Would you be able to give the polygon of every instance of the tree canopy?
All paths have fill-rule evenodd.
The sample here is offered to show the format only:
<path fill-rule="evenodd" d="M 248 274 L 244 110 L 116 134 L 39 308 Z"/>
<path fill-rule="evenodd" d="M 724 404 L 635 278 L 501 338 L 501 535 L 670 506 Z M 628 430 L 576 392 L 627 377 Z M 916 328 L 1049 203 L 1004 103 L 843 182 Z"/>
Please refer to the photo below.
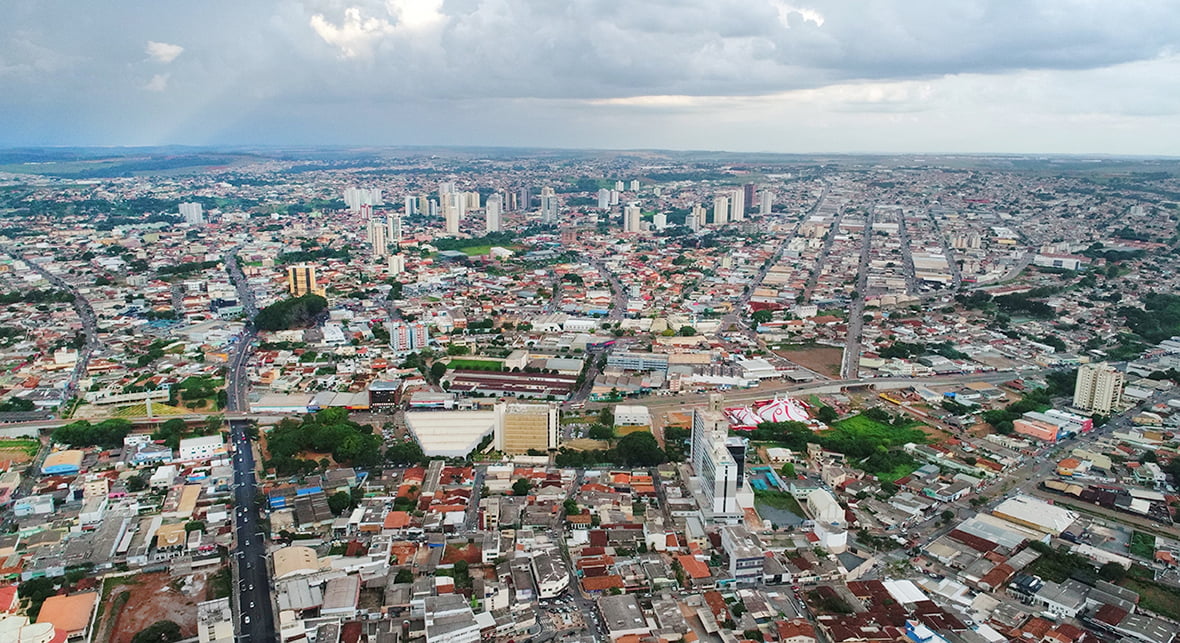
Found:
<path fill-rule="evenodd" d="M 319 314 L 327 308 L 327 301 L 324 297 L 310 293 L 299 297 L 285 299 L 274 303 L 259 311 L 254 321 L 257 328 L 261 330 L 272 331 L 283 330 L 310 326 Z"/>

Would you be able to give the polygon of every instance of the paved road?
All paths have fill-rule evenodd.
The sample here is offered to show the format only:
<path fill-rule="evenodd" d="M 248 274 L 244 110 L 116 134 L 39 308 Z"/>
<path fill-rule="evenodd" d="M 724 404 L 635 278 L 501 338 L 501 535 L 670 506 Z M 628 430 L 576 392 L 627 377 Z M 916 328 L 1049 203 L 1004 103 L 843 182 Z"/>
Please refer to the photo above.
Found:
<path fill-rule="evenodd" d="M 271 643 L 277 640 L 266 546 L 266 536 L 259 524 L 259 512 L 253 448 L 248 435 L 250 423 L 244 420 L 231 420 L 230 437 L 234 453 L 234 483 L 235 505 L 234 528 L 236 544 L 234 556 L 237 565 L 235 603 L 238 615 L 237 638 L 246 643 Z M 247 363 L 256 332 L 251 321 L 257 312 L 252 292 L 236 261 L 237 246 L 225 255 L 226 269 L 238 292 L 238 296 L 248 320 L 245 329 L 236 343 L 227 374 L 227 412 L 240 412 L 249 410 Z"/>
<path fill-rule="evenodd" d="M 906 223 L 906 218 L 904 210 L 898 210 L 898 238 L 903 261 L 903 266 L 908 293 L 916 296 L 919 292 L 919 284 L 916 275 L 916 269 L 913 261 L 912 252 L 912 243 Z"/>
<path fill-rule="evenodd" d="M 815 261 L 815 265 L 807 281 L 804 289 L 803 298 L 805 302 L 810 303 L 815 289 L 824 266 L 829 255 L 835 239 L 839 232 L 839 227 L 842 221 L 845 211 L 844 207 L 841 207 L 833 221 L 827 234 L 820 252 L 817 256 Z"/>
<path fill-rule="evenodd" d="M 73 286 L 59 276 L 52 273 L 30 259 L 24 258 L 28 266 L 58 288 L 69 291 L 74 298 L 72 303 L 82 323 L 85 340 L 83 347 L 79 349 L 76 363 L 64 393 L 63 399 L 68 401 L 76 394 L 78 382 L 86 372 L 90 360 L 94 352 L 99 346 L 97 322 L 93 308 L 87 299 Z"/>
<path fill-rule="evenodd" d="M 926 210 L 927 217 L 929 218 L 933 225 L 938 239 L 952 275 L 951 290 L 957 290 L 962 284 L 962 276 L 961 269 L 956 259 L 954 250 L 943 232 L 938 218 L 932 208 Z"/>
<path fill-rule="evenodd" d="M 872 226 L 873 220 L 873 208 L 870 208 L 865 217 L 863 241 L 858 268 L 856 293 L 849 306 L 846 342 L 840 372 L 842 379 L 854 378 L 858 374 L 862 332 L 864 323 L 863 319 L 868 275 L 868 266 L 871 253 Z"/>

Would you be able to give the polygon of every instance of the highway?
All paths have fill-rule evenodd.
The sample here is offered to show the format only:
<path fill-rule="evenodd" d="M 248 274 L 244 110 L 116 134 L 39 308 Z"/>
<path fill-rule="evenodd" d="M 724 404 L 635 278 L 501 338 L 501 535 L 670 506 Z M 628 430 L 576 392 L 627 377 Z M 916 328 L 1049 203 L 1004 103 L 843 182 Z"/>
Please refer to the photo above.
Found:
<path fill-rule="evenodd" d="M 232 419 L 229 423 L 233 454 L 235 507 L 234 520 L 235 545 L 233 558 L 236 563 L 234 605 L 237 615 L 237 640 L 250 643 L 271 643 L 277 640 L 265 535 L 260 525 L 254 454 L 249 435 L 250 421 Z M 257 313 L 252 292 L 236 260 L 237 245 L 225 255 L 226 269 L 237 290 L 239 299 L 247 318 L 246 326 L 236 344 L 229 363 L 226 381 L 228 413 L 249 411 L 247 365 L 252 344 L 257 334 L 250 319 Z"/>

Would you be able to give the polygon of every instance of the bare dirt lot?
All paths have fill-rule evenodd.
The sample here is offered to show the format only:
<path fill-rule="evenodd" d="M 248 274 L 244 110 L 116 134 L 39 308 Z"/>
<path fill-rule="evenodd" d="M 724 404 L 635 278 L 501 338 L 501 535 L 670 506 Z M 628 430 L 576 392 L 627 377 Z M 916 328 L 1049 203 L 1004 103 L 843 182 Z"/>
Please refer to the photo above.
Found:
<path fill-rule="evenodd" d="M 816 345 L 795 350 L 774 350 L 775 354 L 789 361 L 819 373 L 832 377 L 839 377 L 843 352 L 840 348 Z"/>
<path fill-rule="evenodd" d="M 136 575 L 134 584 L 120 585 L 110 592 L 108 604 L 126 606 L 115 613 L 106 614 L 104 619 L 115 618 L 114 624 L 107 643 L 129 643 L 136 633 L 161 620 L 169 620 L 177 623 L 185 637 L 196 636 L 197 603 L 205 598 L 205 573 L 196 573 L 190 577 L 176 578 L 165 572 Z M 118 599 L 119 595 L 130 592 L 127 599 Z M 177 586 L 184 586 L 185 592 L 177 591 Z"/>

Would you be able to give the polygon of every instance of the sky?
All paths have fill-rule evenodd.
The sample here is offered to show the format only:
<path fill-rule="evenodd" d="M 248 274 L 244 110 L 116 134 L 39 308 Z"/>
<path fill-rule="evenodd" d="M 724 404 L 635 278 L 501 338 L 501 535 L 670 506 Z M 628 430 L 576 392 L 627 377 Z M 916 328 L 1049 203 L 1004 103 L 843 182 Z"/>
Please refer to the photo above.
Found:
<path fill-rule="evenodd" d="M 79 145 L 450 145 L 624 149 L 648 148 L 797 153 L 968 153 L 1180 155 L 1180 2 L 1121 0 L 125 0 L 114 2 L 4 0 L 0 21 L 0 146 Z"/>

